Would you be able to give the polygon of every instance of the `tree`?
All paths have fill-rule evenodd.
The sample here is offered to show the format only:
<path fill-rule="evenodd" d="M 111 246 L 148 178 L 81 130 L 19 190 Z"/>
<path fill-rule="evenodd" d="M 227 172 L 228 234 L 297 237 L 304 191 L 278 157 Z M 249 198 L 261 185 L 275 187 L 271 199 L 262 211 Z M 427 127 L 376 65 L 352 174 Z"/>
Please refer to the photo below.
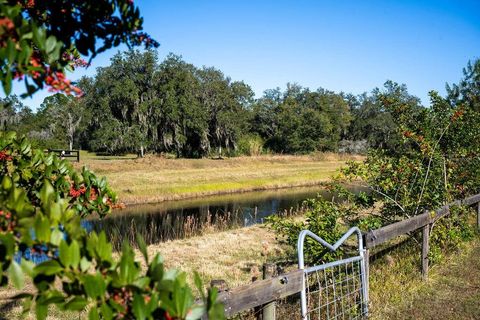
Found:
<path fill-rule="evenodd" d="M 19 99 L 16 95 L 15 95 L 0 99 L 0 130 L 5 131 L 11 130 L 19 125 L 23 118 L 22 114 L 28 113 L 27 109 Z"/>
<path fill-rule="evenodd" d="M 99 129 L 103 132 L 112 130 L 121 135 L 115 139 L 116 151 L 133 151 L 138 153 L 142 156 L 149 143 L 149 134 L 152 130 L 150 120 L 152 116 L 155 102 L 155 84 L 154 80 L 156 72 L 158 59 L 156 53 L 152 51 L 146 51 L 142 53 L 135 51 L 129 51 L 116 54 L 111 60 L 111 66 L 99 68 L 93 84 L 88 91 L 88 106 L 94 118 L 93 130 Z M 119 129 L 111 126 L 113 122 L 121 124 Z M 92 144 L 102 145 L 102 141 L 97 141 Z M 102 139 L 102 134 L 96 137 Z"/>
<path fill-rule="evenodd" d="M 298 153 L 306 153 L 314 151 L 337 151 L 338 143 L 349 125 L 351 118 L 350 112 L 346 101 L 342 95 L 321 88 L 313 92 L 296 84 L 288 84 L 286 91 L 282 94 L 279 89 L 266 91 L 263 97 L 257 100 L 253 108 L 253 123 L 252 130 L 258 133 L 266 141 L 266 145 L 275 152 Z"/>
<path fill-rule="evenodd" d="M 208 138 L 208 116 L 206 108 L 201 104 L 200 97 L 201 82 L 196 73 L 197 69 L 192 65 L 183 61 L 181 57 L 176 55 L 171 54 L 160 64 L 156 87 L 160 104 L 156 105 L 154 118 L 156 123 L 155 131 L 159 142 L 156 147 L 158 151 L 175 152 L 178 157 L 182 156 L 187 157 L 201 157 L 207 155 L 210 149 L 210 142 Z"/>
<path fill-rule="evenodd" d="M 56 94 L 45 98 L 40 108 L 40 112 L 46 112 L 48 119 L 50 119 L 51 130 L 58 136 L 63 136 L 67 138 L 69 151 L 73 149 L 74 139 L 76 137 L 80 126 L 87 116 L 85 109 L 82 105 L 80 100 L 72 96 L 68 96 L 58 93 Z"/>
<path fill-rule="evenodd" d="M 131 51 L 113 56 L 110 67 L 100 68 L 94 78 L 80 80 L 80 86 L 86 94 L 81 99 L 92 115 L 88 129 L 91 138 L 88 142 L 89 147 L 95 151 L 105 151 L 114 153 L 138 151 L 141 155 L 144 149 L 154 152 L 173 152 L 179 157 L 206 157 L 213 148 L 217 149 L 220 156 L 222 148 L 234 151 L 238 139 L 249 130 L 248 119 L 253 98 L 253 92 L 249 86 L 242 82 L 233 82 L 218 70 L 211 68 L 199 69 L 183 60 L 180 56 L 171 54 L 158 65 L 157 55 L 150 51 Z"/>
<path fill-rule="evenodd" d="M 236 149 L 236 142 L 240 136 L 240 129 L 245 120 L 244 108 L 251 101 L 252 91 L 248 86 L 241 82 L 233 82 L 220 71 L 213 68 L 204 68 L 198 72 L 202 84 L 201 95 L 201 102 L 208 111 L 208 122 L 210 142 L 212 147 L 217 148 L 217 153 L 220 158 L 222 155 L 222 148 L 232 149 Z"/>
<path fill-rule="evenodd" d="M 375 88 L 370 95 L 364 93 L 356 97 L 350 97 L 350 106 L 353 116 L 353 120 L 348 131 L 347 138 L 353 140 L 366 140 L 370 148 L 376 148 L 387 149 L 392 151 L 400 146 L 401 135 L 398 134 L 397 124 L 390 111 L 385 108 L 385 100 L 397 100 L 412 107 L 414 113 L 421 108 L 419 99 L 409 94 L 406 86 L 398 84 L 392 81 L 387 81 L 384 85 L 384 89 Z"/>

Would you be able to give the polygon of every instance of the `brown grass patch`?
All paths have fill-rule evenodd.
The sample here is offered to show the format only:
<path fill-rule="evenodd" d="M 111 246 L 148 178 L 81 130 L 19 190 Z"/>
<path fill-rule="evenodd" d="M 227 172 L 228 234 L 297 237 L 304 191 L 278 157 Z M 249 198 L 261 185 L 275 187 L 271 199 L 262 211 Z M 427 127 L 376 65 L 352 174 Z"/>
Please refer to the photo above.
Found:
<path fill-rule="evenodd" d="M 207 286 L 212 279 L 224 279 L 231 288 L 241 285 L 251 283 L 253 277 L 260 277 L 263 263 L 274 261 L 281 257 L 285 257 L 290 248 L 279 244 L 275 239 L 275 235 L 270 229 L 257 225 L 249 227 L 199 236 L 186 239 L 175 240 L 148 246 L 149 256 L 159 253 L 164 257 L 166 267 L 178 269 L 193 275 L 193 271 L 198 272 Z M 143 259 L 137 251 L 137 259 Z"/>

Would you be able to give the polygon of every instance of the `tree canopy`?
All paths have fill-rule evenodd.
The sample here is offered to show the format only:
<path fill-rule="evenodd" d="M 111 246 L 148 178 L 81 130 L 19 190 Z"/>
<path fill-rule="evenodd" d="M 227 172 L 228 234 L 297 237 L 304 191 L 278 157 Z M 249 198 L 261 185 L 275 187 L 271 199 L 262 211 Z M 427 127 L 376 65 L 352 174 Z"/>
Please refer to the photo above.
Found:
<path fill-rule="evenodd" d="M 76 102 L 71 99 L 48 98 L 36 114 L 31 115 L 38 125 L 29 134 L 34 140 L 39 131 L 50 134 L 50 138 L 40 143 L 47 144 L 59 143 L 64 147 L 74 146 L 93 151 L 114 154 L 129 152 L 141 154 L 146 152 L 174 154 L 179 157 L 195 157 L 233 155 L 243 152 L 248 153 L 248 145 L 259 144 L 262 149 L 277 153 L 305 153 L 317 151 L 344 151 L 345 141 L 364 146 L 355 150 L 365 152 L 367 146 L 395 150 L 401 138 L 390 110 L 386 109 L 384 99 L 399 99 L 417 110 L 422 110 L 419 99 L 409 94 L 405 86 L 388 80 L 382 88 L 375 88 L 369 93 L 355 95 L 335 92 L 321 88 L 312 90 L 291 82 L 284 91 L 277 89 L 266 90 L 262 96 L 256 99 L 250 86 L 242 81 L 235 81 L 214 67 L 197 67 L 183 60 L 181 56 L 171 54 L 160 62 L 157 53 L 151 50 L 141 51 L 131 50 L 114 55 L 109 66 L 98 68 L 95 76 L 82 78 L 77 84 L 85 94 Z M 73 105 L 80 120 L 78 125 L 67 111 Z M 53 101 L 63 108 L 63 113 L 53 112 Z M 45 122 L 49 124 L 50 130 L 44 127 Z M 68 129 L 64 126 L 71 123 Z"/>

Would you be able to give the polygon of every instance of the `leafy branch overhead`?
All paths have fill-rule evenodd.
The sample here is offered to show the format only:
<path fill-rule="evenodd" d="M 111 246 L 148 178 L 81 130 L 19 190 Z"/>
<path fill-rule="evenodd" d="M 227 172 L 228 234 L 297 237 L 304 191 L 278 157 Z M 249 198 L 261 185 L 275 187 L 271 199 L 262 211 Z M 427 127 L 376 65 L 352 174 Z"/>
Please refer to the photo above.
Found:
<path fill-rule="evenodd" d="M 146 48 L 157 47 L 158 43 L 147 34 L 141 31 L 143 22 L 138 9 L 131 0 L 75 1 L 58 0 L 46 1 L 27 0 L 19 1 L 11 1 L 1 0 L 0 5 L 0 77 L 4 91 L 8 95 L 11 91 L 13 80 L 24 80 L 26 91 L 25 95 L 30 95 L 46 86 L 52 91 L 81 94 L 81 90 L 74 86 L 65 76 L 64 71 L 79 67 L 84 67 L 89 64 L 82 57 L 87 57 L 90 61 L 98 54 L 110 48 L 115 47 L 123 43 L 129 47 L 138 46 L 143 44 Z"/>

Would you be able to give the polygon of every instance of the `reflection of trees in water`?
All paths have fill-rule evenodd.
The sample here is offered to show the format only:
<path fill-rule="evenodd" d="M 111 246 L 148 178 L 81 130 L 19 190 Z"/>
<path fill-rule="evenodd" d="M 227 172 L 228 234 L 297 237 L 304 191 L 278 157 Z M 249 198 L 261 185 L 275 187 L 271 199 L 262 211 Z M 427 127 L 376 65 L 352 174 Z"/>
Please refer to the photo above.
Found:
<path fill-rule="evenodd" d="M 200 234 L 206 231 L 218 231 L 241 226 L 247 226 L 257 223 L 262 223 L 265 217 L 275 213 L 293 214 L 299 210 L 304 199 L 315 197 L 319 193 L 327 199 L 331 199 L 332 195 L 327 193 L 324 190 L 290 194 L 287 191 L 259 198 L 257 193 L 249 202 L 243 194 L 242 201 L 230 200 L 223 203 L 205 204 L 184 208 L 166 209 L 164 204 L 157 206 L 139 206 L 129 211 L 111 215 L 100 221 L 85 221 L 85 228 L 104 232 L 117 249 L 121 247 L 122 242 L 126 240 L 134 244 L 137 231 L 143 236 L 147 244 L 151 244 L 169 240 L 188 237 Z"/>
<path fill-rule="evenodd" d="M 226 204 L 222 206 L 204 206 L 197 208 L 181 209 L 170 211 L 162 211 L 150 212 L 143 214 L 111 216 L 101 221 L 91 222 L 95 230 L 99 231 L 103 230 L 117 249 L 126 240 L 133 244 L 137 233 L 142 235 L 147 244 L 157 243 L 163 241 L 187 237 L 200 234 L 207 230 L 222 230 L 243 225 L 244 221 L 241 207 L 235 204 Z"/>

